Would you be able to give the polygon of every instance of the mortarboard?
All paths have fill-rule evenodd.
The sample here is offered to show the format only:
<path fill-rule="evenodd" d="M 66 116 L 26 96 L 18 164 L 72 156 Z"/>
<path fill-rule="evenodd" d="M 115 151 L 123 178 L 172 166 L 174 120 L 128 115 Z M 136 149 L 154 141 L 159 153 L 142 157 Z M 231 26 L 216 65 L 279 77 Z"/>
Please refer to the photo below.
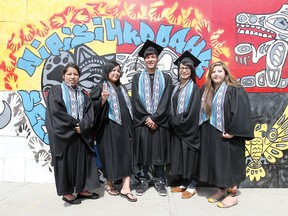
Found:
<path fill-rule="evenodd" d="M 178 66 L 181 62 L 185 61 L 192 62 L 194 66 L 195 69 L 201 62 L 200 60 L 193 55 L 188 51 L 185 51 L 179 58 L 174 61 L 174 64 Z"/>
<path fill-rule="evenodd" d="M 145 58 L 147 55 L 152 54 L 156 54 L 158 57 L 164 48 L 161 46 L 147 39 L 140 51 L 138 52 L 138 56 Z"/>

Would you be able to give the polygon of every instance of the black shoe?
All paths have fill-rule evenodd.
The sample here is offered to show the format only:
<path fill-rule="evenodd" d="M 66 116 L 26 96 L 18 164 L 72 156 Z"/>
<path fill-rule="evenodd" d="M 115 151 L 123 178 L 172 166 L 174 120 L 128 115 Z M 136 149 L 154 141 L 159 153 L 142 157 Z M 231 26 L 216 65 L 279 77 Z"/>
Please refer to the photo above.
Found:
<path fill-rule="evenodd" d="M 138 186 L 137 186 L 136 190 L 136 194 L 137 196 L 141 196 L 148 190 L 149 186 L 147 182 L 142 180 Z"/>
<path fill-rule="evenodd" d="M 92 193 L 92 194 L 87 196 L 87 195 L 78 194 L 77 197 L 79 199 L 97 199 L 101 196 L 100 195 L 96 193 Z"/>
<path fill-rule="evenodd" d="M 64 201 L 72 205 L 75 204 L 75 205 L 80 204 L 81 204 L 81 200 L 80 200 L 76 198 L 72 200 L 70 200 L 63 196 L 62 199 Z"/>
<path fill-rule="evenodd" d="M 156 184 L 154 186 L 156 190 L 160 196 L 167 196 L 167 191 L 165 187 L 165 184 L 163 180 L 161 180 L 154 183 Z"/>

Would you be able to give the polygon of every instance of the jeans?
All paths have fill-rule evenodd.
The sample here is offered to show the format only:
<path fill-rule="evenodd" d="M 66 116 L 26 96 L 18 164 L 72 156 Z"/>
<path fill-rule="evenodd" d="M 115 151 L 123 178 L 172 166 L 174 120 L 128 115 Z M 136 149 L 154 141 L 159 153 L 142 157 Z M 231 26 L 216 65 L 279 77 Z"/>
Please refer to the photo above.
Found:
<path fill-rule="evenodd" d="M 155 181 L 160 181 L 160 180 L 164 181 L 164 177 L 165 173 L 164 168 L 166 166 L 162 165 L 153 165 L 154 169 L 154 172 L 152 173 L 154 182 Z M 148 173 L 149 171 L 150 166 L 148 165 L 140 167 L 140 174 L 139 179 L 150 183 L 151 179 Z"/>

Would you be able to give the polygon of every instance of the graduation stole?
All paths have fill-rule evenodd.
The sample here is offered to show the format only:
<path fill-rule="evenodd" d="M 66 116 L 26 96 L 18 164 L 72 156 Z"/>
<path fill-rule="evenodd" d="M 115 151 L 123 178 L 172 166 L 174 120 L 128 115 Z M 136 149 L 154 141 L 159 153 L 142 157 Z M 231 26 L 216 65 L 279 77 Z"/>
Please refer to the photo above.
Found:
<path fill-rule="evenodd" d="M 222 132 L 226 131 L 225 130 L 224 121 L 224 101 L 228 85 L 227 87 L 227 85 L 224 81 L 219 88 L 214 96 L 212 103 L 210 120 L 210 124 Z M 203 107 L 205 99 L 205 95 L 203 95 L 201 101 L 200 115 L 199 124 L 200 125 L 208 119 L 204 107 Z"/>
<path fill-rule="evenodd" d="M 68 114 L 74 118 L 80 120 L 83 118 L 84 102 L 84 96 L 81 90 L 82 90 L 80 86 L 77 85 L 75 88 L 72 87 L 65 82 L 63 81 L 61 84 L 62 93 L 62 97 L 64 101 L 66 108 Z"/>
<path fill-rule="evenodd" d="M 109 119 L 115 122 L 120 125 L 122 125 L 121 115 L 121 111 L 120 109 L 118 96 L 113 86 L 109 80 L 107 83 L 108 85 L 109 98 L 108 96 L 109 110 L 108 115 Z M 131 118 L 132 120 L 133 118 L 132 111 L 132 107 L 130 99 L 126 91 L 122 85 L 120 85 L 120 89 L 122 94 L 123 94 L 127 108 L 128 108 Z"/>
<path fill-rule="evenodd" d="M 148 113 L 153 114 L 155 113 L 158 107 L 158 105 L 162 95 L 165 88 L 165 79 L 163 73 L 158 69 L 156 69 L 154 78 L 153 83 L 153 94 L 152 96 L 151 89 L 151 85 L 149 75 L 147 71 L 147 70 L 142 71 L 139 78 L 139 86 L 138 93 L 140 97 L 141 103 L 145 106 Z"/>
<path fill-rule="evenodd" d="M 177 114 L 180 114 L 187 110 L 191 95 L 192 95 L 194 83 L 191 79 L 189 79 L 182 88 L 179 93 L 177 104 Z M 173 102 L 173 98 L 175 94 L 179 88 L 181 84 L 182 83 L 178 83 L 175 87 L 172 93 L 171 100 L 171 107 L 172 113 L 174 116 Z"/>

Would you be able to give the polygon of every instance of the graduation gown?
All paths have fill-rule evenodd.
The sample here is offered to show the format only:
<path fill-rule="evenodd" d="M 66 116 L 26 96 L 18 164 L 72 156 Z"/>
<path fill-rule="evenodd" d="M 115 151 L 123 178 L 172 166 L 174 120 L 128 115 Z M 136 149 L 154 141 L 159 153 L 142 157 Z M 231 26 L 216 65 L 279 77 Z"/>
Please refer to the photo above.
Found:
<path fill-rule="evenodd" d="M 79 121 L 68 114 L 66 108 L 62 95 L 62 90 L 60 85 L 56 85 L 50 89 L 46 104 L 46 114 L 45 123 L 48 133 L 54 171 L 56 187 L 58 195 L 62 195 L 76 193 L 88 190 L 92 190 L 100 186 L 98 173 L 95 158 L 95 154 L 93 150 L 93 136 L 92 132 L 94 119 L 94 113 L 92 103 L 88 96 L 84 92 L 85 101 L 83 118 Z M 75 129 L 76 124 L 80 125 L 81 134 L 77 134 Z"/>
<path fill-rule="evenodd" d="M 101 103 L 102 83 L 92 89 L 90 96 L 93 102 L 93 106 L 99 110 L 95 110 L 96 120 L 95 124 L 97 130 L 96 135 L 97 143 L 101 160 L 103 167 L 103 174 L 106 179 L 111 180 L 117 180 L 134 174 L 135 172 L 133 144 L 134 137 L 134 133 L 132 120 L 123 95 L 119 87 L 114 87 L 118 97 L 121 114 L 122 125 L 119 124 L 109 119 L 108 115 L 109 109 L 109 105 L 107 100 L 101 109 Z"/>
<path fill-rule="evenodd" d="M 246 170 L 245 155 L 245 140 L 249 140 L 253 138 L 253 132 L 250 103 L 248 96 L 244 89 L 245 88 L 228 86 L 224 101 L 224 118 L 225 132 L 234 136 L 232 139 L 222 138 L 222 132 L 218 130 L 210 124 L 208 120 L 200 126 L 201 143 L 200 154 L 200 168 L 199 173 L 200 177 L 200 181 L 206 182 L 212 185 L 220 187 L 229 187 L 239 185 L 246 177 L 245 168 Z"/>
<path fill-rule="evenodd" d="M 145 107 L 141 101 L 138 91 L 139 85 L 138 87 L 140 73 L 133 75 L 132 84 L 132 97 L 133 119 L 133 123 L 135 131 L 135 151 L 137 164 L 142 166 L 153 165 L 163 165 L 168 161 L 167 152 L 167 148 L 169 145 L 170 140 L 169 123 L 170 101 L 172 85 L 171 77 L 167 74 L 163 73 L 165 81 L 165 88 L 163 93 L 160 99 L 158 107 L 155 113 L 153 114 L 148 113 Z M 158 125 L 158 129 L 154 130 L 150 129 L 145 124 L 145 120 L 149 117 Z"/>
<path fill-rule="evenodd" d="M 201 95 L 198 86 L 194 84 L 192 94 L 191 94 L 187 110 L 180 114 L 176 113 L 177 109 L 178 99 L 180 90 L 177 90 L 175 94 L 172 99 L 173 101 L 173 107 L 174 113 L 170 115 L 171 135 L 171 164 L 170 169 L 171 174 L 176 175 L 181 175 L 183 179 L 190 179 L 198 177 L 199 155 L 200 141 L 200 135 L 198 123 L 199 121 L 199 113 L 201 101 Z"/>

